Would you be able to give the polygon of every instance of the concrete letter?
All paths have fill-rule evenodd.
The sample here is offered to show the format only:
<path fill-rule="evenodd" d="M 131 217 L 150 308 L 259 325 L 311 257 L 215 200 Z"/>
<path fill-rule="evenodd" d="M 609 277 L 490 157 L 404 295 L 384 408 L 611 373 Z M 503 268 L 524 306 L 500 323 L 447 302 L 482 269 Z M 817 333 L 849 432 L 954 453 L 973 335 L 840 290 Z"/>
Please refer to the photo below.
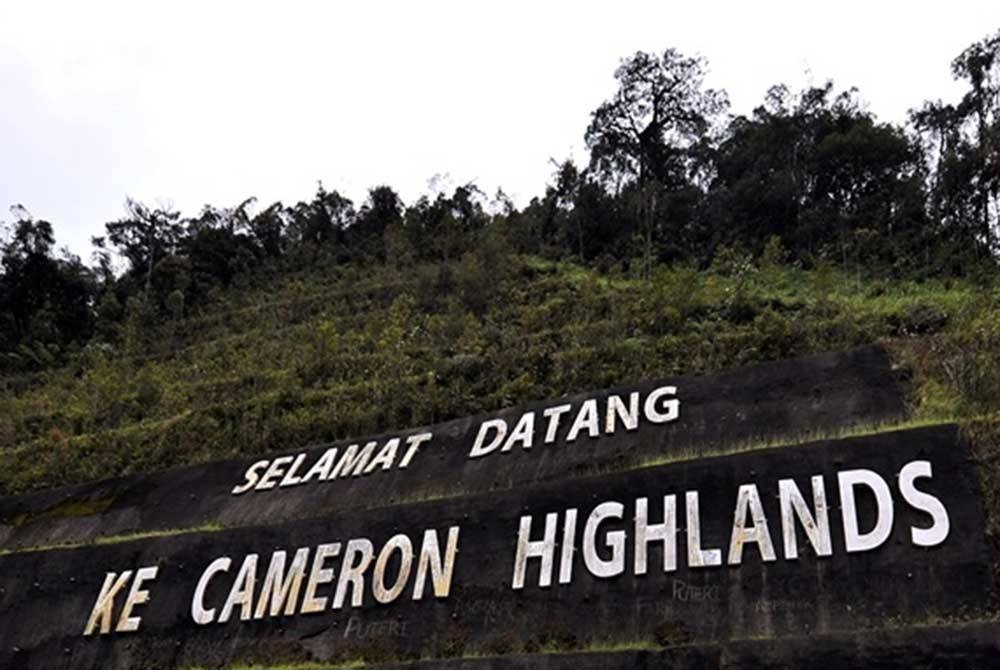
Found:
<path fill-rule="evenodd" d="M 449 595 L 460 529 L 457 525 L 449 528 L 444 558 L 441 554 L 436 530 L 426 530 L 423 538 L 414 587 L 413 600 L 418 600 L 422 599 L 428 572 L 430 572 L 434 595 L 438 598 L 445 598 Z"/>
<path fill-rule="evenodd" d="M 518 443 L 525 449 L 529 449 L 532 447 L 534 430 L 534 412 L 526 412 L 520 419 L 515 428 L 507 439 L 501 451 L 506 453 Z"/>
<path fill-rule="evenodd" d="M 632 431 L 638 428 L 639 412 L 639 392 L 632 392 L 629 396 L 629 405 L 627 409 L 621 397 L 617 395 L 609 395 L 606 412 L 606 417 L 605 434 L 614 434 L 617 422 L 619 418 L 627 431 Z"/>
<path fill-rule="evenodd" d="M 376 562 L 372 583 L 374 596 L 377 601 L 384 604 L 389 603 L 397 599 L 404 589 L 411 573 L 414 556 L 412 543 L 406 535 L 400 534 L 393 537 L 385 544 L 380 552 Z M 395 550 L 400 553 L 400 566 L 394 584 L 388 588 L 385 583 L 385 573 L 390 558 Z"/>
<path fill-rule="evenodd" d="M 587 399 L 582 405 L 566 437 L 566 442 L 574 442 L 581 430 L 586 428 L 588 434 L 591 438 L 596 437 L 600 434 L 598 411 L 596 399 Z"/>
<path fill-rule="evenodd" d="M 501 444 L 507 432 L 507 425 L 505 420 L 501 419 L 485 420 L 481 425 L 474 444 L 469 454 L 469 458 L 477 458 L 488 454 L 497 449 Z M 486 443 L 486 438 L 491 430 L 495 430 L 496 434 L 490 443 Z"/>
<path fill-rule="evenodd" d="M 223 623 L 229 620 L 233 609 L 237 604 L 241 606 L 241 612 L 240 619 L 244 621 L 249 620 L 252 615 L 252 607 L 255 584 L 258 554 L 248 554 L 245 559 L 238 574 L 220 615 L 218 621 Z"/>
<path fill-rule="evenodd" d="M 663 497 L 664 505 L 664 521 L 659 524 L 648 524 L 648 499 L 643 497 L 636 500 L 635 531 L 635 551 L 634 566 L 635 574 L 642 575 L 647 573 L 648 544 L 658 541 L 662 543 L 663 549 L 663 572 L 671 572 L 677 570 L 677 538 L 676 515 L 676 495 L 668 495 Z"/>
<path fill-rule="evenodd" d="M 776 560 L 773 544 L 757 487 L 753 484 L 740 485 L 733 520 L 733 524 L 728 561 L 729 565 L 739 565 L 742 561 L 744 545 L 749 542 L 757 543 L 762 559 L 766 562 L 771 562 Z M 753 524 L 749 529 L 746 524 L 748 510 Z"/>
<path fill-rule="evenodd" d="M 327 568 L 323 566 L 327 559 L 338 556 L 341 548 L 341 543 L 320 544 L 316 548 L 301 608 L 303 614 L 323 611 L 327 605 L 328 599 L 325 595 L 317 597 L 316 592 L 319 585 L 330 583 L 333 579 L 334 572 L 332 568 Z"/>
<path fill-rule="evenodd" d="M 142 567 L 137 572 L 130 591 L 123 608 L 116 630 L 118 632 L 136 632 L 141 624 L 141 617 L 131 617 L 132 610 L 136 606 L 144 604 L 149 601 L 149 591 L 142 589 L 143 582 L 155 579 L 158 572 L 158 566 Z"/>
<path fill-rule="evenodd" d="M 546 408 L 543 412 L 543 416 L 548 420 L 544 442 L 545 444 L 549 444 L 555 441 L 560 423 L 562 415 L 570 411 L 572 405 L 566 404 Z"/>
<path fill-rule="evenodd" d="M 100 633 L 105 634 L 110 632 L 113 613 L 114 600 L 119 592 L 131 580 L 132 570 L 127 570 L 119 575 L 112 572 L 107 573 L 100 592 L 91 613 L 84 631 L 85 636 L 92 635 L 96 626 L 100 623 Z"/>
<path fill-rule="evenodd" d="M 607 560 L 601 559 L 596 550 L 596 535 L 601 523 L 608 519 L 621 520 L 624 515 L 624 506 L 618 502 L 610 501 L 602 503 L 595 508 L 589 516 L 585 525 L 582 543 L 584 562 L 589 572 L 596 577 L 603 578 L 608 578 L 623 574 L 625 567 L 625 562 L 624 558 L 626 534 L 624 530 L 615 530 L 607 533 L 605 543 L 611 550 L 611 558 Z"/>
<path fill-rule="evenodd" d="M 530 541 L 530 535 L 532 519 L 530 515 L 522 516 L 520 521 L 512 583 L 512 588 L 516 590 L 523 589 L 524 585 L 528 558 L 541 558 L 541 565 L 539 579 L 539 587 L 545 588 L 551 585 L 555 545 L 555 539 L 558 521 L 558 512 L 547 513 L 543 539 L 539 541 Z"/>
<path fill-rule="evenodd" d="M 675 396 L 677 392 L 676 386 L 664 386 L 653 390 L 646 399 L 644 406 L 644 413 L 647 419 L 653 423 L 666 423 L 675 420 L 679 417 L 679 410 L 680 402 L 677 398 L 673 398 L 666 400 L 662 403 L 663 409 L 658 408 L 658 401 L 665 396 Z"/>
<path fill-rule="evenodd" d="M 914 481 L 918 478 L 929 478 L 933 475 L 930 461 L 922 460 L 912 462 L 903 467 L 899 474 L 899 486 L 904 500 L 913 507 L 930 515 L 933 522 L 930 528 L 911 528 L 911 539 L 914 545 L 926 547 L 936 546 L 944 542 L 949 533 L 950 527 L 949 516 L 945 507 L 937 497 L 915 489 Z"/>
<path fill-rule="evenodd" d="M 405 440 L 408 447 L 398 467 L 401 469 L 405 469 L 422 444 L 432 439 L 433 434 L 428 432 L 412 435 Z"/>
<path fill-rule="evenodd" d="M 233 488 L 231 492 L 234 495 L 239 495 L 249 490 L 255 486 L 259 480 L 260 475 L 259 471 L 267 467 L 269 460 L 262 460 L 256 462 L 249 467 L 245 474 L 245 482 Z"/>
<path fill-rule="evenodd" d="M 196 624 L 201 625 L 212 623 L 215 619 L 215 609 L 205 609 L 204 604 L 204 595 L 211 580 L 218 572 L 227 572 L 231 565 L 231 559 L 227 557 L 220 557 L 211 563 L 199 579 L 192 601 L 192 617 Z"/>
<path fill-rule="evenodd" d="M 289 616 L 295 614 L 298 597 L 309 556 L 309 549 L 305 547 L 297 549 L 287 574 L 285 573 L 286 551 L 277 551 L 273 553 L 258 600 L 257 606 L 254 614 L 254 619 L 262 619 L 266 614 L 271 617 L 278 616 L 281 612 L 284 605 L 284 615 Z"/>
<path fill-rule="evenodd" d="M 372 542 L 366 538 L 351 539 L 347 544 L 334 598 L 333 609 L 340 609 L 343 605 L 348 586 L 352 586 L 351 607 L 360 607 L 363 601 L 364 585 L 364 574 L 373 560 L 374 548 Z"/>
<path fill-rule="evenodd" d="M 701 549 L 700 513 L 699 508 L 699 495 L 697 491 L 686 491 L 687 541 L 688 567 L 702 567 L 719 566 L 722 562 L 722 554 L 720 549 Z"/>
<path fill-rule="evenodd" d="M 846 549 L 849 553 L 873 550 L 885 542 L 890 536 L 893 524 L 894 510 L 891 492 L 885 480 L 875 472 L 865 469 L 858 469 L 838 473 L 838 480 L 841 502 Z M 876 499 L 876 524 L 870 532 L 862 534 L 859 530 L 859 522 L 854 490 L 857 485 L 867 486 L 874 494 Z"/>
<path fill-rule="evenodd" d="M 810 511 L 799 489 L 792 478 L 779 480 L 779 496 L 781 512 L 784 553 L 786 560 L 794 560 L 798 558 L 798 550 L 795 520 L 796 516 L 817 556 L 831 556 L 832 546 L 828 506 L 826 500 L 825 488 L 822 476 L 816 475 L 811 478 L 815 516 Z"/>

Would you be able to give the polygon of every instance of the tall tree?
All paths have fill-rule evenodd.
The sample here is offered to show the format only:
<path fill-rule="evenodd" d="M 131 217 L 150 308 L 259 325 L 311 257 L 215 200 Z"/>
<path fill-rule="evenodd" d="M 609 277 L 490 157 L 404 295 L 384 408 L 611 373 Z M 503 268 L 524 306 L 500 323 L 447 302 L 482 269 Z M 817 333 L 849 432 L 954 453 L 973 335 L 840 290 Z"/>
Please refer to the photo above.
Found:
<path fill-rule="evenodd" d="M 289 232 L 295 242 L 299 243 L 310 259 L 314 261 L 318 253 L 331 254 L 337 261 L 345 261 L 351 256 L 346 244 L 346 230 L 355 221 L 355 211 L 352 201 L 335 190 L 328 192 L 320 182 L 315 196 L 311 202 L 300 202 L 294 207 Z"/>
<path fill-rule="evenodd" d="M 385 237 L 387 229 L 392 228 L 394 235 L 400 232 L 404 206 L 398 194 L 389 185 L 381 185 L 369 189 L 368 197 L 359 210 L 352 225 L 347 230 L 347 244 L 354 252 L 381 260 L 386 260 Z"/>
<path fill-rule="evenodd" d="M 271 258 L 280 258 L 286 250 L 288 243 L 286 231 L 292 218 L 292 213 L 280 202 L 276 202 L 271 205 L 251 218 L 248 225 L 251 232 L 258 244 L 264 251 L 265 255 Z"/>
<path fill-rule="evenodd" d="M 965 80 L 970 86 L 958 106 L 959 115 L 967 119 L 973 147 L 972 163 L 974 167 L 973 176 L 976 193 L 979 224 L 982 236 L 991 248 L 996 244 L 997 200 L 1000 189 L 1000 30 L 997 33 L 969 46 L 952 63 L 952 72 L 955 78 Z"/>
<path fill-rule="evenodd" d="M 143 277 L 145 292 L 149 292 L 154 267 L 158 261 L 174 252 L 183 234 L 183 227 L 179 221 L 180 213 L 171 209 L 157 208 L 152 209 L 138 201 L 128 198 L 126 202 L 127 218 L 105 224 L 108 239 L 130 263 L 130 272 L 136 277 Z"/>
<path fill-rule="evenodd" d="M 811 87 L 793 96 L 784 85 L 771 87 L 763 104 L 749 117 L 738 116 L 731 122 L 727 139 L 718 148 L 712 196 L 718 217 L 716 244 L 739 244 L 759 253 L 770 237 L 777 236 L 800 258 L 835 252 L 839 261 L 859 264 L 875 255 L 890 263 L 903 259 L 914 235 L 920 236 L 923 225 L 923 169 L 919 147 L 899 127 L 879 123 L 864 108 L 853 90 L 835 93 L 831 82 L 819 87 Z"/>
<path fill-rule="evenodd" d="M 700 141 L 708 132 L 712 123 L 729 106 L 725 92 L 703 88 L 706 64 L 702 58 L 688 58 L 673 49 L 666 49 L 661 56 L 640 51 L 620 64 L 615 73 L 619 88 L 614 96 L 595 109 L 585 136 L 586 143 L 591 152 L 591 167 L 604 177 L 612 179 L 637 179 L 641 184 L 653 179 L 664 184 L 684 173 L 684 151 Z"/>
<path fill-rule="evenodd" d="M 226 208 L 204 207 L 199 217 L 187 221 L 186 232 L 178 247 L 178 253 L 186 257 L 184 264 L 170 263 L 164 265 L 162 274 L 167 281 L 161 281 L 159 293 L 164 296 L 175 290 L 185 291 L 190 287 L 192 294 L 186 297 L 190 300 L 198 300 L 214 285 L 229 286 L 237 275 L 248 274 L 265 252 L 250 233 L 254 231 L 248 209 L 256 200 L 250 197 L 234 207 Z M 178 284 L 171 275 L 176 275 L 181 268 L 190 274 Z M 154 268 L 154 283 L 161 267 Z"/>
<path fill-rule="evenodd" d="M 614 74 L 619 84 L 617 93 L 594 111 L 584 139 L 591 153 L 590 169 L 618 193 L 628 184 L 634 185 L 638 198 L 644 253 L 647 273 L 651 264 L 657 215 L 657 200 L 662 191 L 682 190 L 693 176 L 692 163 L 693 149 L 707 138 L 714 123 L 727 108 L 729 102 L 724 92 L 704 88 L 706 64 L 702 58 L 687 58 L 674 49 L 666 49 L 661 56 L 640 51 L 622 62 Z"/>
<path fill-rule="evenodd" d="M 92 302 L 97 288 L 93 273 L 81 263 L 79 258 L 65 251 L 59 259 L 53 255 L 54 237 L 52 226 L 48 221 L 34 219 L 22 206 L 12 208 L 15 218 L 10 237 L 0 245 L 0 351 L 20 350 L 33 364 L 42 363 L 38 356 L 45 358 L 68 343 L 84 341 L 89 337 L 93 323 Z"/>

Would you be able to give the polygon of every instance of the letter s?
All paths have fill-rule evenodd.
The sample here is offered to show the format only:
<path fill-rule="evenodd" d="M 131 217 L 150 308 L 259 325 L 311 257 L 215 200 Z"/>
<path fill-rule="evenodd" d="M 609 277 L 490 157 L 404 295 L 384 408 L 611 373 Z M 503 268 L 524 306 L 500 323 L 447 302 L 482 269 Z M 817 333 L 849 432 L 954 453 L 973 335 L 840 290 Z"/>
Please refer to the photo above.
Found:
<path fill-rule="evenodd" d="M 906 502 L 914 508 L 927 513 L 933 518 L 933 524 L 928 528 L 911 527 L 911 538 L 914 545 L 928 547 L 939 545 L 947 538 L 950 528 L 950 520 L 945 507 L 937 497 L 918 490 L 914 485 L 914 479 L 932 476 L 932 469 L 929 461 L 922 460 L 909 463 L 902 468 L 899 474 L 899 485 L 901 493 Z"/>
<path fill-rule="evenodd" d="M 258 483 L 260 476 L 259 471 L 267 467 L 270 460 L 262 460 L 255 463 L 248 468 L 245 474 L 245 483 L 234 487 L 231 492 L 234 495 L 239 495 L 251 489 Z"/>

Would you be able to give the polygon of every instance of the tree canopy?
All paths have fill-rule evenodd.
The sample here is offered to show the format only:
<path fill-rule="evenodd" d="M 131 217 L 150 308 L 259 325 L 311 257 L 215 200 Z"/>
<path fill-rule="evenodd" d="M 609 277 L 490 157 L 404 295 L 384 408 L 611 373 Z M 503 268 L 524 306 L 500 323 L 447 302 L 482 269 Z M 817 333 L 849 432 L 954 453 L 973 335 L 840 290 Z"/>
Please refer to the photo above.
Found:
<path fill-rule="evenodd" d="M 904 125 L 881 121 L 867 109 L 860 93 L 828 82 L 798 91 L 776 84 L 750 114 L 730 115 L 725 91 L 707 87 L 708 61 L 669 48 L 657 53 L 637 52 L 623 59 L 613 74 L 617 89 L 594 110 L 583 135 L 590 157 L 584 165 L 556 159 L 550 185 L 520 210 L 501 194 L 491 203 L 473 182 L 406 203 L 390 185 L 375 185 L 360 204 L 319 182 L 313 197 L 291 205 L 277 202 L 262 206 L 253 197 L 231 206 L 207 205 L 193 216 L 127 199 L 123 218 L 105 223 L 92 268 L 67 252 L 57 252 L 52 224 L 16 205 L 0 239 L 0 349 L 3 365 L 17 369 L 41 367 L 92 342 L 124 342 L 143 322 L 176 320 L 203 305 L 216 293 L 310 267 L 378 263 L 410 273 L 421 263 L 440 263 L 444 269 L 427 279 L 447 295 L 454 291 L 480 314 L 493 286 L 488 275 L 503 271 L 502 254 L 512 251 L 554 259 L 569 258 L 604 270 L 651 277 L 658 263 L 703 267 L 766 255 L 807 268 L 836 264 L 861 276 L 956 276 L 995 273 L 1000 244 L 1000 40 L 999 31 L 967 47 L 951 62 L 951 73 L 965 87 L 958 100 L 916 103 Z"/>

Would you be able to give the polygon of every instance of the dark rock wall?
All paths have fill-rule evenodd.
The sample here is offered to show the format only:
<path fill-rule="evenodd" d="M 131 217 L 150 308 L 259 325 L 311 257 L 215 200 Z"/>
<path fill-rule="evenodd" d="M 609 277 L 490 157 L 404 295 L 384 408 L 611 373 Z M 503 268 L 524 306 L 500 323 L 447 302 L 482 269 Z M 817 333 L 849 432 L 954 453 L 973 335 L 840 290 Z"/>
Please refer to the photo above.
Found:
<path fill-rule="evenodd" d="M 599 476 L 576 478 L 515 489 L 362 511 L 329 510 L 321 517 L 279 524 L 148 539 L 113 545 L 10 554 L 0 558 L 0 666 L 44 668 L 167 667 L 255 660 L 340 660 L 363 657 L 370 661 L 600 648 L 629 642 L 665 647 L 683 645 L 683 649 L 647 654 L 639 667 L 670 667 L 681 654 L 683 667 L 718 667 L 724 647 L 727 667 L 755 667 L 753 659 L 773 658 L 775 667 L 793 667 L 820 652 L 803 651 L 795 640 L 848 639 L 874 629 L 921 626 L 976 617 L 993 606 L 992 553 L 985 541 L 975 470 L 955 426 L 943 426 L 684 462 Z M 191 599 L 200 575 L 215 557 L 231 556 L 234 568 L 210 582 L 205 602 L 220 609 L 246 554 L 259 553 L 265 565 L 272 551 L 368 537 L 377 549 L 398 532 L 417 540 L 423 529 L 445 530 L 451 526 L 461 527 L 450 596 L 413 601 L 409 588 L 392 604 L 377 603 L 367 581 L 361 607 L 199 626 L 191 618 Z M 765 564 L 755 546 L 748 546 L 740 566 L 687 567 L 686 518 L 679 507 L 677 536 L 678 570 L 663 573 L 660 549 L 650 548 L 648 575 L 633 574 L 634 551 L 626 540 L 625 574 L 602 578 L 590 574 L 581 556 L 584 520 L 599 503 L 616 500 L 625 506 L 624 519 L 607 521 L 598 535 L 599 554 L 607 560 L 607 531 L 625 530 L 630 540 L 635 498 L 649 497 L 651 520 L 661 517 L 663 495 L 699 491 L 702 546 L 727 549 L 738 488 L 747 482 L 757 484 L 778 559 Z M 883 477 L 892 491 L 894 519 L 890 538 L 875 550 L 846 553 L 836 473 L 855 468 L 868 468 Z M 572 580 L 538 588 L 539 560 L 529 562 L 524 590 L 511 588 L 520 517 L 534 517 L 533 539 L 540 539 L 545 514 L 578 509 Z M 800 558 L 787 561 L 782 548 L 778 480 L 791 477 L 805 494 L 815 474 L 823 477 L 829 502 L 833 555 L 818 558 L 799 533 Z M 85 637 L 81 634 L 106 572 L 158 565 L 149 603 L 135 610 L 143 617 L 139 632 Z M 901 467 L 917 459 L 931 462 L 934 477 L 919 480 L 918 488 L 938 498 L 947 510 L 951 528 L 943 543 L 929 548 L 913 546 L 911 528 L 928 528 L 931 517 L 904 502 L 895 480 Z M 875 498 L 859 495 L 857 507 L 863 532 L 875 527 Z M 860 651 L 831 642 L 825 648 L 840 667 L 849 667 Z M 739 647 L 738 640 L 777 641 L 788 638 L 789 647 Z M 543 653 L 529 667 L 548 667 Z M 338 558 L 328 563 L 337 573 L 344 568 Z M 995 654 L 992 646 L 975 653 Z"/>
<path fill-rule="evenodd" d="M 305 452 L 309 464 L 331 447 L 433 432 L 406 468 L 233 496 L 252 457 L 0 498 L 0 668 L 152 668 L 223 667 L 229 664 L 366 661 L 390 669 L 439 667 L 460 670 L 632 668 L 1000 668 L 994 545 L 987 540 L 979 476 L 971 445 L 954 426 L 927 427 L 792 445 L 811 437 L 906 419 L 908 382 L 877 346 L 853 351 L 588 393 L 424 428 L 302 449 L 300 444 L 265 459 Z M 499 417 L 513 430 L 521 414 L 569 402 L 568 422 L 587 399 L 598 399 L 602 427 L 609 395 L 645 394 L 665 384 L 677 386 L 678 420 L 565 441 L 566 424 L 553 444 L 542 444 L 540 423 L 534 446 L 469 458 L 481 422 Z M 838 473 L 869 469 L 886 484 L 893 516 L 887 539 L 868 551 L 848 551 Z M 217 622 L 228 598 L 246 586 L 255 612 L 273 552 L 286 551 L 288 561 L 303 547 L 309 556 L 291 613 L 242 620 L 238 603 L 228 622 Z M 108 633 L 83 634 L 108 574 L 155 567 L 157 576 L 144 584 L 150 599 L 135 606 L 138 631 L 116 631 L 132 580 L 112 599 Z M 817 556 L 801 523 L 782 515 L 778 481 L 792 479 L 813 513 L 812 477 L 824 483 L 832 554 Z M 676 566 L 666 569 L 662 540 L 649 543 L 646 572 L 636 569 L 638 498 L 646 498 L 649 524 L 663 521 L 667 496 L 673 496 L 677 523 L 667 542 L 676 549 Z M 941 522 L 904 493 L 898 480 L 904 465 L 927 461 L 934 475 L 916 480 L 916 488 L 945 507 L 949 532 L 931 546 L 917 546 L 913 532 Z M 427 582 L 414 600 L 425 530 L 435 532 L 443 551 L 451 528 L 459 529 L 453 573 Z M 551 585 L 540 586 L 543 561 L 535 556 L 516 569 L 521 523 L 531 516 L 530 542 L 542 540 L 548 515 L 555 515 Z M 776 556 L 766 561 L 749 518 L 734 532 L 738 492 L 753 483 Z M 334 595 L 350 568 L 350 541 L 369 540 L 374 556 L 360 572 L 360 599 L 334 606 Z M 377 568 L 382 547 L 404 534 L 417 554 L 394 599 L 372 586 L 378 575 L 391 584 L 404 570 L 400 552 Z M 208 581 L 203 600 L 211 623 L 198 623 L 191 610 L 196 588 L 210 563 L 226 556 L 231 565 Z M 876 497 L 862 485 L 853 506 L 862 535 L 877 527 Z M 701 549 L 720 549 L 722 565 L 692 566 L 692 527 L 699 528 Z M 314 595 L 328 600 L 317 612 L 302 612 L 312 570 L 323 570 Z M 591 513 L 618 502 L 621 512 L 592 525 L 593 539 L 585 536 Z M 259 555 L 253 586 L 237 579 L 248 555 Z M 725 563 L 732 537 L 747 539 L 739 565 Z M 794 527 L 799 556 L 790 559 L 783 544 L 783 525 Z M 318 546 L 340 542 L 337 554 L 314 566 Z M 700 513 L 690 521 L 688 492 L 697 492 Z"/>

